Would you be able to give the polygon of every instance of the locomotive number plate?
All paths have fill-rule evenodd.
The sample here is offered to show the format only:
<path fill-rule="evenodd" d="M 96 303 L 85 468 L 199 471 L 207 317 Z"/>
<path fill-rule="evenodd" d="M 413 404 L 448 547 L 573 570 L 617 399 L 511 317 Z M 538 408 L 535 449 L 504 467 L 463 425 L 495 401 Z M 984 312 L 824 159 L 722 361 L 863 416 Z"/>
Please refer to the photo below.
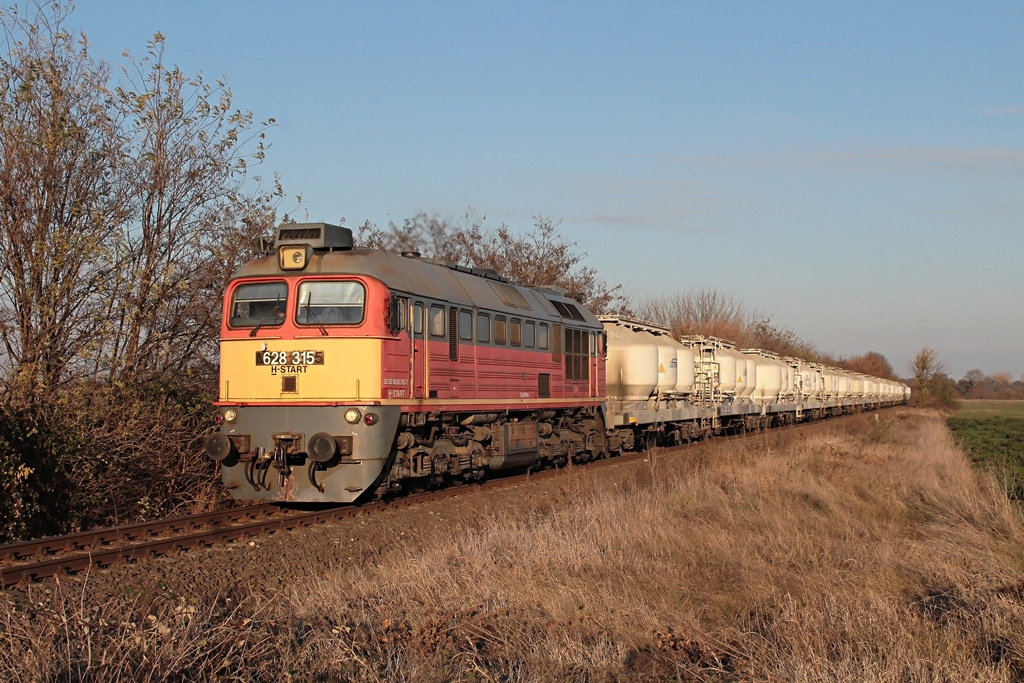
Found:
<path fill-rule="evenodd" d="M 255 362 L 256 366 L 297 366 L 320 365 L 324 365 L 324 351 L 317 351 L 307 350 L 305 351 L 257 351 Z"/>

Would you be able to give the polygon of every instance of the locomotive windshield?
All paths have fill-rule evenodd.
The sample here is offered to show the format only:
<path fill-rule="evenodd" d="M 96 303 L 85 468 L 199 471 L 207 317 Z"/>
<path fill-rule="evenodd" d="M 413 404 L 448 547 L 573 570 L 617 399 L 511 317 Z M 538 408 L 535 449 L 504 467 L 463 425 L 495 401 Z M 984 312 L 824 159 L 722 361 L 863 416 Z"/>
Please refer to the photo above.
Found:
<path fill-rule="evenodd" d="M 360 324 L 364 315 L 365 289 L 361 283 L 352 281 L 305 281 L 300 284 L 298 292 L 298 305 L 296 313 L 296 322 L 302 325 Z"/>
<path fill-rule="evenodd" d="M 287 304 L 287 284 L 282 282 L 243 284 L 235 289 L 230 310 L 230 326 L 235 327 L 251 327 L 278 326 L 283 322 L 285 309 Z"/>

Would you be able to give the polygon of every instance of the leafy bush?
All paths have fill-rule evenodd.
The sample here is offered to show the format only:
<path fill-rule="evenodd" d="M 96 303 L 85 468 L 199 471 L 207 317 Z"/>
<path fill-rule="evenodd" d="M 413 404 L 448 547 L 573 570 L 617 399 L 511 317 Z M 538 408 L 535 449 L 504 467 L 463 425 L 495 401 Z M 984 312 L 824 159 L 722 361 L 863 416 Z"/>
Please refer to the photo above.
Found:
<path fill-rule="evenodd" d="M 62 438 L 60 434 L 28 412 L 16 413 L 4 408 L 0 413 L 0 511 L 0 542 L 10 542 L 26 538 L 58 534 L 75 526 L 73 507 L 66 504 L 55 505 L 54 501 L 67 502 L 67 496 L 71 487 L 65 477 L 62 466 L 79 446 L 73 439 Z"/>

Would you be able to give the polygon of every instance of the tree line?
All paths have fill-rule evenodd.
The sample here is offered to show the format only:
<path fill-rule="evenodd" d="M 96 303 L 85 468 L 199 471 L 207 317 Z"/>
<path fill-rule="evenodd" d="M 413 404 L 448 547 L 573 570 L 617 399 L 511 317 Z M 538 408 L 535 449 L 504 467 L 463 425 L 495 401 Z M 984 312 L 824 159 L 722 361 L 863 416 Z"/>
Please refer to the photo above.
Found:
<path fill-rule="evenodd" d="M 956 393 L 962 398 L 970 399 L 1019 400 L 1024 400 L 1024 373 L 1019 379 L 1014 380 L 1011 374 L 1006 372 L 1000 372 L 988 375 L 978 369 L 971 369 L 966 372 L 963 378 L 955 382 Z"/>

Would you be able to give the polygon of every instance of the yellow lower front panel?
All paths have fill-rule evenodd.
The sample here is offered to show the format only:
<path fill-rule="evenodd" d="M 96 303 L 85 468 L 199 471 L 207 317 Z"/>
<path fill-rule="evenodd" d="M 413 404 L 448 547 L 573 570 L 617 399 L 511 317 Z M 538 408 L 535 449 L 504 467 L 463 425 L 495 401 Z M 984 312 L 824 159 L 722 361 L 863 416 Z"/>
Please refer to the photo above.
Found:
<path fill-rule="evenodd" d="M 374 338 L 316 338 L 291 340 L 271 339 L 229 339 L 221 341 L 220 386 L 220 400 L 228 402 L 271 401 L 279 402 L 302 401 L 355 401 L 381 398 L 381 340 Z"/>

